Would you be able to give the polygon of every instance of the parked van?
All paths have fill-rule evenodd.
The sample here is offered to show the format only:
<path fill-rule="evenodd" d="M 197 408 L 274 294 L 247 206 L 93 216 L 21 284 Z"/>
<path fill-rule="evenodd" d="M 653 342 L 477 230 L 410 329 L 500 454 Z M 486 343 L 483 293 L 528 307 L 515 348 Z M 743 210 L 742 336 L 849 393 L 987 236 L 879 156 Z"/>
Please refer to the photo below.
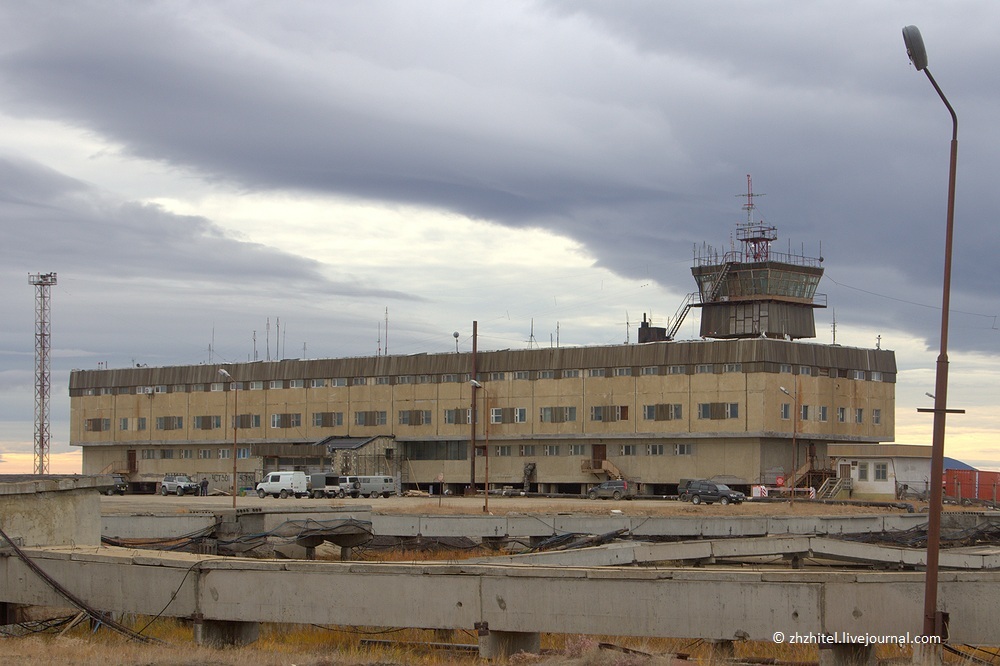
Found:
<path fill-rule="evenodd" d="M 300 498 L 308 495 L 307 479 L 305 473 L 301 471 L 279 471 L 269 473 L 256 487 L 257 495 L 262 498 L 268 495 L 284 499 L 291 495 Z"/>
<path fill-rule="evenodd" d="M 315 499 L 336 497 L 340 495 L 341 489 L 338 476 L 334 474 L 324 473 L 313 473 L 310 477 L 310 491 L 313 498 Z"/>
<path fill-rule="evenodd" d="M 359 477 L 355 476 L 342 476 L 338 478 L 338 483 L 340 489 L 337 495 L 338 497 L 343 498 L 348 495 L 354 498 L 360 497 L 359 496 L 361 486 Z"/>
<path fill-rule="evenodd" d="M 386 476 L 362 476 L 357 478 L 359 478 L 360 486 L 357 493 L 361 496 L 366 496 L 373 499 L 381 496 L 386 498 L 397 493 L 394 478 Z"/>

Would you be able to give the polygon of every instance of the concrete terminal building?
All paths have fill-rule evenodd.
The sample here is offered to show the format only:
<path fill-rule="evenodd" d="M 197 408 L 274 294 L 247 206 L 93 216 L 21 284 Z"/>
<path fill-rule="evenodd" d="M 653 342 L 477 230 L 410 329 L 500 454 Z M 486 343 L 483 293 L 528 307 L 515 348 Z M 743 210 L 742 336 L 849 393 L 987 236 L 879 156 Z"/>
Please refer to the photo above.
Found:
<path fill-rule="evenodd" d="M 485 445 L 488 440 L 490 488 L 509 486 L 543 492 L 578 492 L 607 477 L 623 477 L 640 484 L 640 493 L 671 494 L 683 478 L 715 478 L 737 486 L 793 480 L 818 486 L 831 471 L 826 446 L 831 443 L 875 444 L 894 440 L 895 353 L 801 341 L 815 336 L 813 308 L 825 306 L 815 292 L 823 271 L 819 260 L 771 252 L 776 230 L 753 221 L 753 194 L 747 193 L 748 222 L 737 226 L 742 249 L 720 255 L 709 249 L 696 253 L 693 273 L 700 291 L 691 295 L 668 329 L 642 324 L 638 344 L 460 353 L 241 363 L 224 365 L 231 379 L 220 376 L 218 365 L 73 371 L 70 379 L 71 444 L 83 447 L 83 473 L 122 472 L 132 484 L 154 484 L 165 472 L 186 472 L 222 488 L 231 488 L 234 448 L 241 487 L 249 487 L 267 471 L 289 468 L 359 474 L 393 474 L 404 488 L 442 484 L 454 492 L 486 484 Z M 691 307 L 702 307 L 701 341 L 673 341 L 681 321 Z M 473 372 L 482 389 L 472 387 Z"/>
<path fill-rule="evenodd" d="M 876 443 L 893 439 L 895 365 L 893 352 L 767 339 L 653 343 L 621 346 L 482 352 L 477 356 L 480 380 L 477 445 L 489 438 L 491 486 L 529 484 L 530 490 L 577 492 L 595 481 L 620 474 L 643 485 L 644 492 L 668 493 L 681 478 L 712 477 L 743 485 L 791 478 L 793 433 L 799 462 L 825 469 L 827 442 Z M 470 353 L 235 364 L 225 366 L 236 382 L 220 382 L 216 366 L 197 366 L 75 371 L 71 379 L 71 443 L 82 447 L 84 474 L 116 471 L 128 474 L 130 482 L 155 482 L 166 472 L 185 471 L 226 488 L 231 486 L 233 423 L 241 486 L 249 486 L 267 470 L 289 468 L 395 474 L 405 486 L 426 486 L 440 477 L 456 491 L 471 482 Z M 485 483 L 485 465 L 476 465 L 477 484 Z"/>

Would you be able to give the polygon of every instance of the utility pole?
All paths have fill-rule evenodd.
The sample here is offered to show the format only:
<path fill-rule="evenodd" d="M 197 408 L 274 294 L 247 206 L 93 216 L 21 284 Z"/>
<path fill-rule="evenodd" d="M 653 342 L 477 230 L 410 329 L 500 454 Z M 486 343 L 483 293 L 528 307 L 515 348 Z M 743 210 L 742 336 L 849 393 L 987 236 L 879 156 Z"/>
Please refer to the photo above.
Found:
<path fill-rule="evenodd" d="M 49 421 L 50 387 L 50 287 L 57 283 L 57 274 L 54 272 L 45 274 L 29 274 L 29 283 L 36 287 L 35 365 L 36 372 L 35 391 L 34 469 L 34 473 L 40 475 L 47 474 L 49 470 L 50 436 Z"/>
<path fill-rule="evenodd" d="M 476 456 L 477 452 L 476 441 L 477 411 L 477 391 L 473 389 L 471 395 L 471 408 L 469 421 L 471 430 L 470 435 L 470 483 L 471 491 L 475 493 L 476 483 Z M 471 369 L 470 380 L 477 380 L 478 369 L 477 366 L 478 320 L 472 321 L 472 342 Z"/>

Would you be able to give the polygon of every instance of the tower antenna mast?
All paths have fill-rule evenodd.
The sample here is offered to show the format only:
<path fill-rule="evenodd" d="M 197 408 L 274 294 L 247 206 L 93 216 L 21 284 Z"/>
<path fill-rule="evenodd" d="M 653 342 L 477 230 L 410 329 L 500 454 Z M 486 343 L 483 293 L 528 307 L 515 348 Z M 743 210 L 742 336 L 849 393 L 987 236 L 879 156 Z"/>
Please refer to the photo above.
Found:
<path fill-rule="evenodd" d="M 753 215 L 755 208 L 754 199 L 765 194 L 753 193 L 751 175 L 747 173 L 747 193 L 738 197 L 746 196 L 746 203 L 741 207 L 748 212 L 745 225 L 737 224 L 737 239 L 743 244 L 744 262 L 764 262 L 769 260 L 769 251 L 771 243 L 777 238 L 775 227 L 767 226 L 762 221 L 754 222 Z"/>
<path fill-rule="evenodd" d="M 35 365 L 36 370 L 35 393 L 34 469 L 34 473 L 40 475 L 49 474 L 50 442 L 49 411 L 50 397 L 50 287 L 57 283 L 57 274 L 53 272 L 45 274 L 29 274 L 29 283 L 36 287 Z"/>

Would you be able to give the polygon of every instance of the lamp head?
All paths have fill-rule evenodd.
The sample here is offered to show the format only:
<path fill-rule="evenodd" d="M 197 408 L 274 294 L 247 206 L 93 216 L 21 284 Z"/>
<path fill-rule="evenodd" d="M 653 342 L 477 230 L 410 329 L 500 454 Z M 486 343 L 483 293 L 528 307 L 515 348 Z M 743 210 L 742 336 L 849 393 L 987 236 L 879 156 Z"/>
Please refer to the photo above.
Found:
<path fill-rule="evenodd" d="M 482 384 L 473 378 L 471 381 L 470 379 L 470 384 L 473 389 L 479 389 L 483 388 Z"/>
<path fill-rule="evenodd" d="M 784 387 L 779 386 L 780 391 L 785 394 L 790 396 L 791 395 L 788 390 Z"/>
<path fill-rule="evenodd" d="M 926 69 L 928 65 L 927 55 L 920 31 L 917 27 L 911 25 L 903 28 L 902 32 L 905 45 L 908 56 L 915 68 L 919 71 Z"/>
<path fill-rule="evenodd" d="M 220 368 L 218 372 L 219 372 L 219 374 L 228 378 L 232 379 L 232 378 L 229 372 L 223 368 Z"/>

